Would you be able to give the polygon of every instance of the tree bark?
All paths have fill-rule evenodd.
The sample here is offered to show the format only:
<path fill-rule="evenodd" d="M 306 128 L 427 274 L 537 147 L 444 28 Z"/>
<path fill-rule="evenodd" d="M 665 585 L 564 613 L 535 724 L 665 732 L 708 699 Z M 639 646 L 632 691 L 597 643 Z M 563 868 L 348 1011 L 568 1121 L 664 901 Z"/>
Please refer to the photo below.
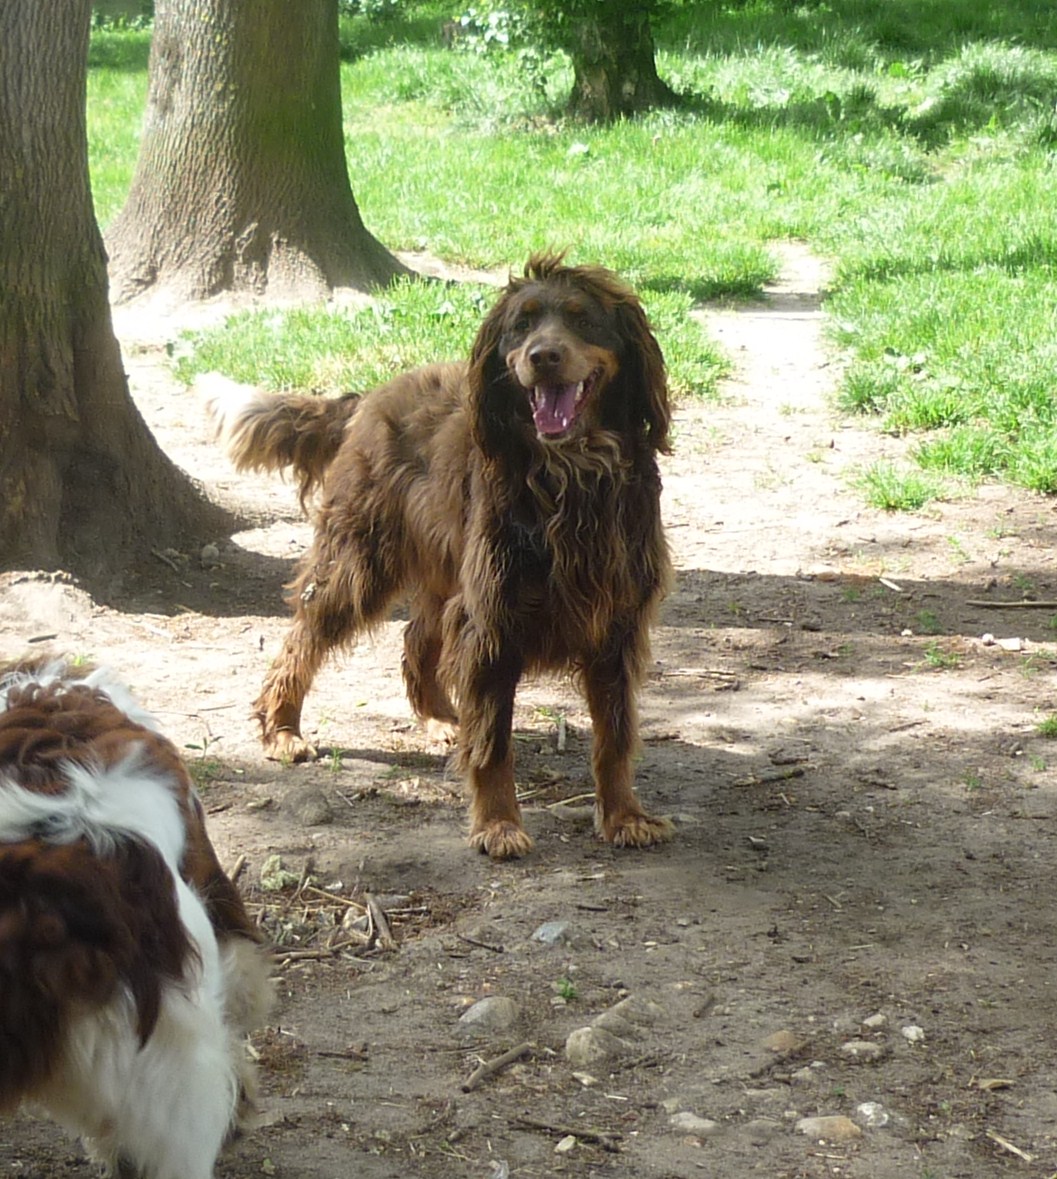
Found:
<path fill-rule="evenodd" d="M 337 0 L 157 0 L 149 69 L 149 95 L 139 159 L 128 199 L 107 235 L 111 278 L 118 301 L 155 287 L 168 287 L 181 298 L 204 298 L 225 290 L 319 297 L 337 286 L 369 288 L 410 272 L 366 230 L 354 199 L 346 166 L 341 112 Z"/>
<path fill-rule="evenodd" d="M 4 0 L 0 7 L 0 220 L 0 569 L 61 567 L 90 576 L 120 570 L 152 545 L 169 546 L 218 535 L 230 522 L 228 515 L 204 500 L 188 479 L 160 452 L 130 397 L 108 304 L 106 260 L 92 205 L 88 173 L 85 100 L 91 0 Z"/>
<path fill-rule="evenodd" d="M 656 69 L 655 48 L 649 14 L 644 6 L 610 5 L 594 15 L 585 15 L 577 21 L 569 50 L 574 66 L 574 83 L 569 102 L 570 113 L 589 122 L 605 122 L 632 115 L 654 107 L 676 105 L 679 96 L 659 77 Z"/>

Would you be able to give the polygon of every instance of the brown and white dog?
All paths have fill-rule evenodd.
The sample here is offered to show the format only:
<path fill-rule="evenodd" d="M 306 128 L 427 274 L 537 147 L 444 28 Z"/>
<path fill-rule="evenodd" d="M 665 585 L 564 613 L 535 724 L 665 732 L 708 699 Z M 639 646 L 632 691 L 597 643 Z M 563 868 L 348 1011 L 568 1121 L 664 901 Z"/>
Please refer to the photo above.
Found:
<path fill-rule="evenodd" d="M 243 1039 L 265 1017 L 270 1001 L 269 964 L 237 891 L 218 863 L 191 780 L 177 751 L 126 689 L 103 670 L 72 668 L 59 661 L 18 664 L 0 669 L 0 1112 L 26 1104 L 41 1107 L 68 1130 L 83 1137 L 90 1155 L 114 1171 L 150 1179 L 210 1179 L 220 1146 L 252 1106 L 255 1082 Z"/>

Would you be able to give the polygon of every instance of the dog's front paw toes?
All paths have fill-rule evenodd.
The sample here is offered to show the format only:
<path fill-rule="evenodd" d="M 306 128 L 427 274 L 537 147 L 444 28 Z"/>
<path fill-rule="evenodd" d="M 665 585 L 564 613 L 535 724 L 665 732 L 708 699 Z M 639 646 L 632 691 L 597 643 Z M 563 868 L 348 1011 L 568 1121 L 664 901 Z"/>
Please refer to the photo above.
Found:
<path fill-rule="evenodd" d="M 458 726 L 456 722 L 441 720 L 434 718 L 429 718 L 423 723 L 427 739 L 431 745 L 443 748 L 450 748 L 456 744 L 458 736 Z"/>
<path fill-rule="evenodd" d="M 673 838 L 675 831 L 674 825 L 667 819 L 654 817 L 645 813 L 639 813 L 605 820 L 602 825 L 602 837 L 615 846 L 642 848 L 669 841 Z"/>
<path fill-rule="evenodd" d="M 470 834 L 470 845 L 487 854 L 494 860 L 502 860 L 519 858 L 529 853 L 533 846 L 533 841 L 521 825 L 511 821 L 495 821 Z"/>
<path fill-rule="evenodd" d="M 263 741 L 265 755 L 268 759 L 288 764 L 315 760 L 318 755 L 316 748 L 307 742 L 298 734 L 290 730 L 280 730 L 264 737 Z"/>

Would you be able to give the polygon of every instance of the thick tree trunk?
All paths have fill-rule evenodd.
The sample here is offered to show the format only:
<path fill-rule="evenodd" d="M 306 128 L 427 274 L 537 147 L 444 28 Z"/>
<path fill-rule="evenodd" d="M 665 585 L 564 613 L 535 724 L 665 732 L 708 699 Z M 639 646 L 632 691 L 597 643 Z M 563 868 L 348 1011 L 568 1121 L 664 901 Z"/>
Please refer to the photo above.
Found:
<path fill-rule="evenodd" d="M 289 295 L 322 295 L 337 286 L 372 287 L 408 271 L 365 229 L 353 196 L 345 162 L 340 93 L 337 0 L 157 0 L 149 69 L 150 81 L 143 140 L 128 201 L 107 234 L 111 279 L 117 299 L 130 298 L 154 286 L 169 287 L 180 297 L 201 298 L 228 290 Z"/>
<path fill-rule="evenodd" d="M 570 114 L 590 121 L 604 122 L 631 115 L 655 107 L 677 104 L 678 96 L 659 76 L 656 69 L 655 49 L 648 11 L 643 7 L 612 5 L 596 16 L 586 16 L 577 22 L 570 50 L 574 69 L 574 84 L 569 103 Z"/>
<path fill-rule="evenodd" d="M 0 10 L 0 222 L 0 569 L 61 567 L 90 575 L 119 570 L 152 545 L 168 546 L 219 534 L 230 519 L 200 496 L 188 479 L 161 454 L 130 398 L 108 305 L 105 255 L 93 212 L 88 176 L 85 99 L 90 0 L 3 0 Z"/>

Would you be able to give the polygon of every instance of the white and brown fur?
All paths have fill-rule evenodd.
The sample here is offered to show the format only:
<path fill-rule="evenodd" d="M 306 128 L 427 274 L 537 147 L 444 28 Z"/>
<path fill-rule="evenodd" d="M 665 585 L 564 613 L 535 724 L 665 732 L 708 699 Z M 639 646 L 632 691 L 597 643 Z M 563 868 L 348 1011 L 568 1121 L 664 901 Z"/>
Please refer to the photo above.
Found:
<path fill-rule="evenodd" d="M 481 326 L 467 362 L 429 365 L 403 374 L 365 395 L 331 400 L 212 389 L 209 408 L 239 469 L 293 470 L 305 495 L 320 491 L 313 542 L 288 590 L 294 619 L 255 706 L 267 754 L 298 761 L 315 754 L 300 732 L 302 702 L 324 658 L 382 620 L 396 597 L 410 597 L 411 618 L 404 639 L 404 676 L 411 706 L 434 733 L 458 733 L 459 760 L 471 792 L 471 844 L 497 859 L 523 855 L 531 846 L 516 802 L 511 725 L 516 687 L 523 674 L 541 670 L 573 670 L 584 692 L 593 718 L 597 831 L 614 845 L 643 847 L 671 837 L 671 824 L 646 813 L 632 788 L 637 735 L 636 693 L 648 658 L 649 628 L 671 573 L 661 520 L 658 454 L 668 449 L 670 413 L 664 360 L 636 295 L 612 273 L 601 268 L 566 265 L 560 255 L 540 254 L 507 284 Z"/>
<path fill-rule="evenodd" d="M 0 1115 L 26 1105 L 41 1109 L 83 1140 L 91 1156 L 113 1173 L 152 1179 L 212 1179 L 217 1154 L 232 1131 L 252 1112 L 255 1085 L 244 1037 L 265 1018 L 270 1002 L 269 962 L 237 891 L 218 863 L 192 783 L 177 751 L 124 687 L 103 670 L 76 668 L 57 660 L 0 667 Z"/>

